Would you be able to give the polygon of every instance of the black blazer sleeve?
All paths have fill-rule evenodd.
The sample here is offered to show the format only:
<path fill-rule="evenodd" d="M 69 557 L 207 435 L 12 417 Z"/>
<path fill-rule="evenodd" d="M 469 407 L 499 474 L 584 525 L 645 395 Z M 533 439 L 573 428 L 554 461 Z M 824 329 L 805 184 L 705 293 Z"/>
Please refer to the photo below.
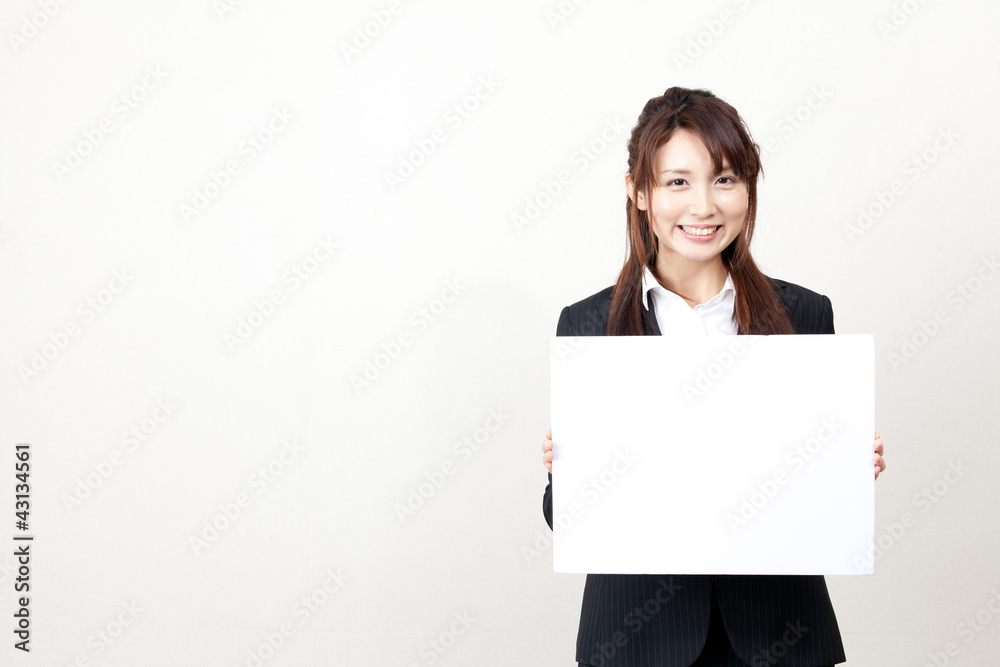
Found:
<path fill-rule="evenodd" d="M 776 292 L 783 303 L 797 334 L 834 334 L 834 321 L 832 304 L 829 298 L 800 286 L 780 280 L 770 279 L 775 287 Z"/>
<path fill-rule="evenodd" d="M 543 494 L 542 505 L 543 515 L 550 529 L 553 529 L 552 506 L 552 476 L 550 472 L 548 475 L 548 483 Z M 577 335 L 575 327 L 570 324 L 570 307 L 568 306 L 562 309 L 557 326 L 556 336 L 570 336 Z"/>

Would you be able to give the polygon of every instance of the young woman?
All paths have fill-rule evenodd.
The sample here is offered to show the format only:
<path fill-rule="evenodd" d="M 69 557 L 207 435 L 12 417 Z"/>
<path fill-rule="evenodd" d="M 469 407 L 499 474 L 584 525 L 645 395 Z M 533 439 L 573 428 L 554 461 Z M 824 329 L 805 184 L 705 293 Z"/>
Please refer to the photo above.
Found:
<path fill-rule="evenodd" d="M 652 335 L 681 329 L 693 335 L 774 334 L 834 333 L 830 299 L 794 284 L 766 277 L 757 267 L 748 251 L 756 216 L 756 185 L 761 166 L 758 150 L 735 109 L 709 92 L 674 87 L 647 102 L 628 142 L 626 219 L 629 253 L 615 285 L 563 309 L 556 335 Z M 621 575 L 590 574 L 586 580 L 575 659 L 584 667 L 656 667 L 794 665 L 801 667 L 832 665 L 846 660 L 837 623 L 823 576 Z M 552 528 L 551 478 L 552 442 L 549 430 L 543 444 L 543 461 L 550 474 L 543 498 L 543 514 Z M 873 457 L 875 478 L 885 467 L 882 443 L 876 431 Z"/>

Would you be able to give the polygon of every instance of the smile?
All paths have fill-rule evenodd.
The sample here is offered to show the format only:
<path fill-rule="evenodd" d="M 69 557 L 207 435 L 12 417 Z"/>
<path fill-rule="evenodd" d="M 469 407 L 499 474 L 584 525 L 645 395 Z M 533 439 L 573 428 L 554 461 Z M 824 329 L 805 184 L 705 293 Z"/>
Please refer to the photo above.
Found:
<path fill-rule="evenodd" d="M 713 236 L 721 229 L 721 225 L 717 226 L 701 227 L 696 227 L 681 225 L 679 227 L 683 233 L 689 236 L 704 237 L 709 237 Z"/>

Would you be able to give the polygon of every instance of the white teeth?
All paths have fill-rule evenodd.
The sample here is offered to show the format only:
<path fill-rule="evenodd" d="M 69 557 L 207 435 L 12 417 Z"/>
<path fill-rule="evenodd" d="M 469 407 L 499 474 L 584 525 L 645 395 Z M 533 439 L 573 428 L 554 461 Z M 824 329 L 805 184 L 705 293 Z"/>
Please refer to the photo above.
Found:
<path fill-rule="evenodd" d="M 706 236 L 716 232 L 720 228 L 717 226 L 714 227 L 700 228 L 684 226 L 681 226 L 681 228 L 685 233 L 693 235 L 702 236 Z"/>

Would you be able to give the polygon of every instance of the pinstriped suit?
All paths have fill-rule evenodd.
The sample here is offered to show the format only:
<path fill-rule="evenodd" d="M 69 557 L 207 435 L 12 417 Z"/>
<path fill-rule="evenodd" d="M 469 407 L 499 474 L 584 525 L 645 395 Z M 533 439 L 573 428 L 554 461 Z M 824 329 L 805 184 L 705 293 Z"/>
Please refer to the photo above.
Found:
<path fill-rule="evenodd" d="M 716 600 L 732 647 L 741 660 L 750 665 L 786 665 L 800 667 L 816 667 L 845 661 L 844 651 L 834 611 L 822 576 L 662 575 L 623 575 L 589 574 L 584 591 L 576 655 L 578 662 L 603 667 L 687 667 L 695 661 L 706 643 L 712 600 Z M 828 298 L 794 284 L 771 279 L 797 334 L 833 334 L 833 308 Z M 562 310 L 557 329 L 557 336 L 605 335 L 612 291 L 610 287 Z M 543 515 L 552 528 L 551 474 L 543 498 Z M 646 335 L 659 334 L 654 312 L 650 312 Z"/>

